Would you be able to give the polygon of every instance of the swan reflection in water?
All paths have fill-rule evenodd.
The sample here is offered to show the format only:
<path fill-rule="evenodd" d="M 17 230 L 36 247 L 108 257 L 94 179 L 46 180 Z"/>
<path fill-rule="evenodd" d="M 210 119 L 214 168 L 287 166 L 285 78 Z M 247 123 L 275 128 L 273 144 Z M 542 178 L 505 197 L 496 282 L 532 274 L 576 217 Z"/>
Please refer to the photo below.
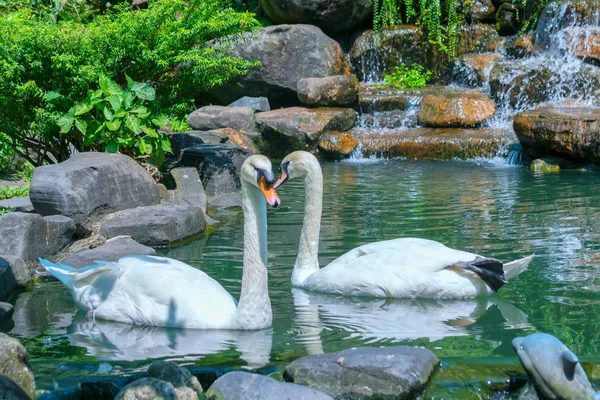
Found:
<path fill-rule="evenodd" d="M 116 322 L 96 320 L 90 320 L 78 313 L 75 317 L 71 326 L 67 328 L 67 335 L 72 345 L 86 348 L 89 355 L 108 360 L 134 361 L 139 360 L 169 358 L 176 358 L 193 360 L 209 354 L 213 354 L 233 348 L 242 354 L 240 358 L 247 363 L 247 368 L 259 368 L 269 363 L 273 336 L 272 328 L 255 331 L 221 330 L 200 330 L 154 327 L 125 324 Z"/>
<path fill-rule="evenodd" d="M 532 328 L 525 313 L 507 301 L 496 297 L 484 297 L 460 300 L 409 299 L 372 299 L 344 297 L 305 291 L 294 287 L 292 291 L 296 311 L 295 324 L 299 336 L 298 341 L 304 345 L 309 354 L 323 354 L 321 335 L 322 330 L 342 330 L 348 332 L 347 339 L 360 339 L 370 343 L 385 341 L 397 342 L 425 338 L 432 342 L 447 337 L 473 335 L 479 339 L 477 329 L 471 328 L 479 318 L 497 308 L 503 320 L 500 321 L 504 329 L 521 329 Z"/>

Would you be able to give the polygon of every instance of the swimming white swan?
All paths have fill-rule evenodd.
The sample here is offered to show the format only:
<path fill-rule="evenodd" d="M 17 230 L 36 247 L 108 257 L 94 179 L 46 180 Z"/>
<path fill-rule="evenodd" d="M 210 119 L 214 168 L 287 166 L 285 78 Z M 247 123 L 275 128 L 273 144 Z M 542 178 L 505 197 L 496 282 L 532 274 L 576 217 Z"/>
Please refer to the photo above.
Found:
<path fill-rule="evenodd" d="M 358 296 L 405 298 L 419 297 L 432 298 L 462 298 L 484 295 L 496 290 L 526 269 L 534 255 L 504 264 L 495 259 L 449 248 L 438 242 L 416 238 L 402 238 L 372 243 L 355 248 L 336 259 L 322 269 L 318 265 L 318 247 L 322 208 L 323 180 L 320 164 L 312 154 L 302 151 L 296 151 L 285 157 L 281 164 L 280 171 L 281 176 L 274 186 L 276 190 L 289 179 L 304 178 L 305 190 L 305 211 L 297 258 L 292 273 L 292 285 L 312 291 Z"/>
<path fill-rule="evenodd" d="M 272 324 L 272 311 L 269 296 L 266 264 L 267 259 L 266 201 L 276 208 L 279 204 L 279 199 L 273 187 L 274 177 L 269 160 L 265 156 L 253 155 L 245 161 L 241 170 L 242 198 L 244 217 L 244 263 L 239 304 L 220 284 L 205 273 L 193 267 L 173 259 L 149 256 L 135 256 L 123 257 L 117 262 L 100 262 L 84 268 L 76 269 L 60 264 L 56 265 L 44 260 L 40 260 L 43 266 L 69 289 L 77 305 L 95 318 L 142 325 L 200 329 L 228 329 L 251 330 L 267 328 Z"/>

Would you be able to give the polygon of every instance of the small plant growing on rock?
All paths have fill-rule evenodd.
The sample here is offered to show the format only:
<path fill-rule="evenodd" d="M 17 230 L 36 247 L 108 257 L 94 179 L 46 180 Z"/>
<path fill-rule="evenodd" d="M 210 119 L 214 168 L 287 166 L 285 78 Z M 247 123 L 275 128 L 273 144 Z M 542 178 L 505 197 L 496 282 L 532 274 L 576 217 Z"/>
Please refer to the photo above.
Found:
<path fill-rule="evenodd" d="M 394 71 L 390 74 L 385 74 L 385 80 L 386 84 L 402 89 L 412 89 L 425 87 L 428 81 L 431 77 L 432 73 L 419 64 L 407 65 L 403 63 L 394 68 Z"/>
<path fill-rule="evenodd" d="M 75 137 L 84 143 L 82 147 L 89 149 L 114 153 L 119 152 L 135 157 L 147 158 L 150 163 L 158 167 L 163 163 L 166 152 L 171 152 L 170 142 L 167 135 L 157 131 L 154 127 L 166 127 L 167 121 L 162 118 L 152 118 L 149 109 L 143 104 L 155 100 L 155 90 L 148 84 L 134 81 L 127 76 L 127 85 L 124 89 L 104 75 L 99 77 L 99 90 L 91 91 L 83 101 L 77 103 L 56 122 L 61 129 L 61 134 L 72 134 L 75 130 Z M 57 92 L 52 92 L 45 95 L 50 99 L 60 96 Z"/>
<path fill-rule="evenodd" d="M 17 186 L 13 187 L 9 186 L 0 186 L 0 200 L 11 199 L 9 198 L 29 196 L 29 186 L 25 186 L 21 187 Z"/>

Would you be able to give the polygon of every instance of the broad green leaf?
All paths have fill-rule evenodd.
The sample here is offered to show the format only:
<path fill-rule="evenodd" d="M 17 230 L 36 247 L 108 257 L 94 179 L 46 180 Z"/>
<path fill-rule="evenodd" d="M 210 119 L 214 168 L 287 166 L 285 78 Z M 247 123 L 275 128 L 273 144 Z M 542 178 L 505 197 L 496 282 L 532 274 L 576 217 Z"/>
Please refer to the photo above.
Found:
<path fill-rule="evenodd" d="M 83 134 L 85 135 L 87 130 L 87 122 L 83 120 L 77 119 L 75 119 L 75 125 L 78 130 Z"/>
<path fill-rule="evenodd" d="M 146 127 L 147 126 L 141 126 L 140 129 L 149 136 L 153 137 L 154 138 L 159 138 L 159 137 L 158 133 L 154 129 Z"/>
<path fill-rule="evenodd" d="M 127 88 L 130 89 L 133 87 L 136 82 L 131 79 L 126 73 L 125 75 L 127 83 Z"/>
<path fill-rule="evenodd" d="M 123 98 L 123 106 L 125 109 L 129 109 L 131 106 L 135 98 L 133 92 L 128 91 L 124 93 Z"/>
<path fill-rule="evenodd" d="M 154 154 L 153 156 L 154 160 L 154 164 L 156 167 L 160 167 L 164 161 L 165 157 L 165 152 L 161 149 L 157 149 Z"/>
<path fill-rule="evenodd" d="M 168 118 L 164 116 L 160 116 L 152 120 L 152 123 L 156 126 L 161 127 L 159 128 L 164 128 L 166 127 L 168 122 Z"/>
<path fill-rule="evenodd" d="M 125 119 L 125 123 L 127 128 L 135 134 L 139 134 L 141 130 L 140 129 L 139 122 L 138 118 L 130 114 L 128 114 Z"/>
<path fill-rule="evenodd" d="M 88 131 L 88 133 L 84 135 L 84 144 L 87 148 L 88 147 L 94 143 L 97 140 L 98 136 L 97 132 L 93 133 L 90 131 Z"/>
<path fill-rule="evenodd" d="M 60 132 L 63 133 L 68 133 L 71 129 L 74 122 L 74 116 L 65 115 L 57 121 L 57 125 L 61 128 Z"/>
<path fill-rule="evenodd" d="M 127 145 L 128 141 L 127 139 L 120 137 L 118 137 L 117 136 L 116 141 L 119 145 Z"/>
<path fill-rule="evenodd" d="M 106 151 L 110 153 L 115 153 L 119 151 L 120 146 L 116 143 L 113 141 L 109 141 L 106 146 Z"/>
<path fill-rule="evenodd" d="M 114 119 L 114 120 L 106 122 L 106 126 L 109 130 L 114 131 L 118 130 L 121 126 L 121 124 L 122 124 L 120 119 Z"/>
<path fill-rule="evenodd" d="M 114 111 L 117 112 L 121 107 L 121 98 L 118 96 L 113 94 L 106 98 L 106 99 L 111 105 Z"/>
<path fill-rule="evenodd" d="M 48 92 L 43 96 L 44 100 L 48 102 L 63 96 L 59 93 L 59 89 L 55 90 L 50 92 Z"/>
<path fill-rule="evenodd" d="M 105 123 L 101 123 L 95 131 L 94 134 L 97 134 L 104 129 L 105 125 Z"/>
<path fill-rule="evenodd" d="M 114 116 L 116 118 L 122 118 L 127 114 L 125 110 L 121 109 L 115 111 Z"/>
<path fill-rule="evenodd" d="M 146 107 L 142 106 L 138 106 L 128 111 L 131 113 L 140 114 L 144 114 L 148 113 L 148 109 Z"/>
<path fill-rule="evenodd" d="M 114 116 L 113 114 L 108 107 L 104 107 L 103 112 L 104 116 L 108 121 L 112 121 Z"/>
<path fill-rule="evenodd" d="M 108 87 L 110 80 L 105 74 L 100 74 L 99 81 L 100 90 L 105 94 L 107 95 L 109 94 L 108 89 Z"/>
<path fill-rule="evenodd" d="M 131 89 L 137 96 L 138 97 L 144 100 L 151 101 L 155 99 L 155 89 L 151 87 L 151 86 L 147 84 L 142 82 L 138 82 L 133 85 Z"/>
<path fill-rule="evenodd" d="M 119 95 L 123 93 L 123 89 L 116 83 L 111 80 L 110 80 L 108 84 L 107 93 L 113 95 Z"/>
<path fill-rule="evenodd" d="M 145 142 L 143 138 L 141 139 L 140 139 L 138 143 L 139 149 L 142 154 L 151 154 L 152 152 L 152 145 L 149 143 Z"/>
<path fill-rule="evenodd" d="M 81 115 L 86 113 L 92 110 L 93 106 L 90 100 L 86 99 L 75 106 L 75 116 Z"/>
<path fill-rule="evenodd" d="M 160 142 L 161 148 L 163 151 L 171 153 L 172 152 L 171 145 L 169 139 L 165 134 L 164 136 Z"/>
<path fill-rule="evenodd" d="M 103 94 L 101 89 L 98 89 L 91 95 L 91 99 L 95 100 L 102 97 L 102 93 Z"/>

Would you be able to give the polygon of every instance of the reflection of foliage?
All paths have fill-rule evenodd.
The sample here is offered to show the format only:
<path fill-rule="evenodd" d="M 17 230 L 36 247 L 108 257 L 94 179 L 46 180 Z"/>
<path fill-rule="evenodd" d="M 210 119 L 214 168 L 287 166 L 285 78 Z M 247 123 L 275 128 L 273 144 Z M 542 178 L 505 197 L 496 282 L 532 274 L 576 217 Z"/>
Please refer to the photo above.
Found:
<path fill-rule="evenodd" d="M 87 348 L 73 346 L 67 338 L 63 337 L 57 337 L 46 333 L 36 337 L 17 338 L 25 347 L 31 359 L 57 359 L 94 360 L 96 357 L 87 356 Z"/>

